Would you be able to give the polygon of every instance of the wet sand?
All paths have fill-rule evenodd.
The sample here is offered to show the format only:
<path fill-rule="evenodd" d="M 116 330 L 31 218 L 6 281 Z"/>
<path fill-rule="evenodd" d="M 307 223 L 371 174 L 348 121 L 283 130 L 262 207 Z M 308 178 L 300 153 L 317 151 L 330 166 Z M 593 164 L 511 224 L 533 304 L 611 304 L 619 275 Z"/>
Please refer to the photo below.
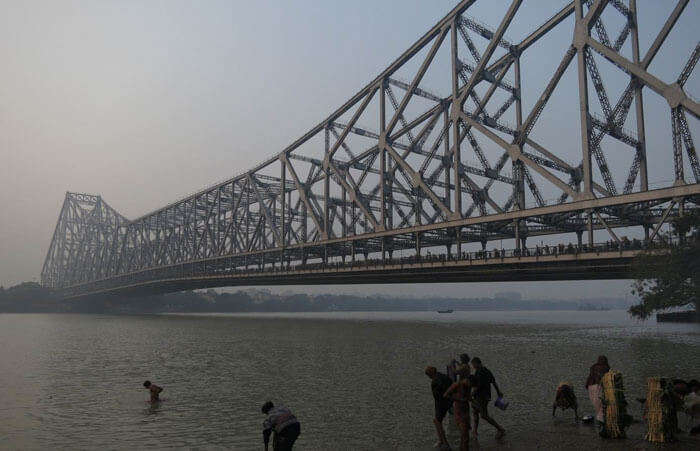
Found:
<path fill-rule="evenodd" d="M 470 450 L 572 450 L 683 450 L 700 449 L 700 435 L 691 436 L 686 432 L 690 429 L 686 426 L 686 415 L 679 415 L 679 420 L 681 427 L 685 432 L 678 434 L 676 443 L 656 444 L 645 441 L 646 425 L 641 422 L 636 422 L 627 429 L 627 439 L 604 439 L 599 437 L 594 426 L 574 422 L 572 413 L 568 411 L 563 416 L 558 412 L 559 417 L 553 419 L 549 427 L 539 428 L 528 433 L 516 432 L 508 434 L 499 440 L 494 439 L 495 429 L 488 424 L 482 431 L 480 424 L 479 439 L 470 439 Z M 459 450 L 459 434 L 453 424 L 448 425 L 446 418 L 447 434 L 453 450 Z"/>

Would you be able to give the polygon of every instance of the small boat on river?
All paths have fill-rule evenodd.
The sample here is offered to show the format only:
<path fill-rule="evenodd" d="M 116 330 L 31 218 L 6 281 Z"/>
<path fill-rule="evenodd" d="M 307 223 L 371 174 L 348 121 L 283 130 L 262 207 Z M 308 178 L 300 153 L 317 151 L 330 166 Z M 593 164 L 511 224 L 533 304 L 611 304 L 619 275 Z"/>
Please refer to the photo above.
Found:
<path fill-rule="evenodd" d="M 453 309 L 446 309 L 444 310 L 437 310 L 437 313 L 453 313 Z"/>

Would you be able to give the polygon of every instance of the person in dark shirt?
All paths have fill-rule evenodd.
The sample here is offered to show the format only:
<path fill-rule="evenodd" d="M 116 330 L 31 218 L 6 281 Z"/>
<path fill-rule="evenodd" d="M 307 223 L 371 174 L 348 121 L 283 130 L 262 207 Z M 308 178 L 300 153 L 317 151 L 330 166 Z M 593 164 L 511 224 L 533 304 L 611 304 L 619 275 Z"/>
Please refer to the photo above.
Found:
<path fill-rule="evenodd" d="M 263 438 L 265 449 L 267 451 L 270 437 L 274 431 L 273 446 L 273 450 L 278 451 L 291 451 L 295 442 L 300 434 L 300 423 L 290 410 L 283 406 L 275 406 L 271 401 L 267 401 L 261 408 L 262 413 L 268 416 L 263 425 Z"/>
<path fill-rule="evenodd" d="M 425 374 L 431 379 L 431 389 L 435 405 L 435 413 L 433 421 L 436 428 L 437 435 L 439 440 L 436 446 L 441 448 L 449 446 L 447 441 L 442 423 L 452 404 L 452 400 L 444 397 L 444 395 L 451 386 L 453 382 L 448 376 L 442 373 L 438 372 L 436 368 L 432 366 L 428 366 L 425 370 Z"/>
<path fill-rule="evenodd" d="M 472 404 L 474 416 L 474 436 L 478 435 L 479 416 L 497 429 L 496 439 L 502 437 L 505 433 L 505 429 L 498 424 L 488 413 L 488 404 L 491 399 L 491 385 L 493 385 L 499 397 L 504 396 L 497 384 L 493 375 L 487 368 L 483 366 L 481 361 L 478 357 L 474 357 L 470 362 L 475 372 L 473 376 L 474 388 L 472 394 L 473 399 Z"/>

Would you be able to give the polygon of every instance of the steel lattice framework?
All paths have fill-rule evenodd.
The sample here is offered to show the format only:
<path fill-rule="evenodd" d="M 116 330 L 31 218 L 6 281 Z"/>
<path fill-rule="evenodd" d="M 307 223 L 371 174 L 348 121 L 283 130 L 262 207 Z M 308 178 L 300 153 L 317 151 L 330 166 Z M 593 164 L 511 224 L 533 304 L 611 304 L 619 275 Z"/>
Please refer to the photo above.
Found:
<path fill-rule="evenodd" d="M 666 84 L 647 70 L 689 2 L 679 0 L 645 54 L 640 53 L 636 0 L 574 0 L 519 42 L 513 43 L 504 35 L 521 7 L 521 0 L 513 0 L 496 28 L 490 28 L 468 15 L 480 1 L 464 0 L 376 78 L 314 128 L 273 157 L 246 172 L 137 219 L 127 220 L 97 196 L 67 193 L 42 272 L 42 283 L 74 295 L 116 288 L 134 280 L 158 279 L 173 273 L 245 272 L 250 267 L 278 267 L 351 258 L 381 256 L 382 262 L 396 250 L 410 250 L 418 260 L 425 249 L 443 246 L 460 256 L 463 244 L 514 238 L 515 249 L 524 249 L 527 237 L 575 233 L 592 245 L 594 230 L 606 230 L 614 241 L 620 243 L 615 227 L 642 227 L 649 242 L 655 239 L 663 222 L 697 205 L 700 194 L 700 168 L 687 117 L 699 119 L 700 105 L 683 90 L 700 56 L 700 42 L 687 61 L 678 61 L 678 79 Z M 578 150 L 566 153 L 537 141 L 532 133 L 569 66 L 577 66 L 580 133 L 573 141 Z M 649 189 L 643 93 L 664 99 L 669 105 L 672 142 L 668 149 L 656 149 L 674 169 L 675 180 L 663 188 Z M 544 36 L 569 24 L 571 40 L 549 80 L 531 89 L 540 95 L 529 110 L 525 110 L 521 96 L 521 62 Z M 619 152 L 620 144 L 628 148 L 629 166 L 623 175 L 609 166 L 610 152 Z M 606 91 L 606 73 L 627 79 L 627 86 L 616 101 Z M 428 72 L 446 81 L 445 93 L 437 94 L 423 83 Z M 604 23 L 609 15 L 624 24 L 617 35 L 610 37 Z M 588 98 L 592 89 L 598 106 Z"/>

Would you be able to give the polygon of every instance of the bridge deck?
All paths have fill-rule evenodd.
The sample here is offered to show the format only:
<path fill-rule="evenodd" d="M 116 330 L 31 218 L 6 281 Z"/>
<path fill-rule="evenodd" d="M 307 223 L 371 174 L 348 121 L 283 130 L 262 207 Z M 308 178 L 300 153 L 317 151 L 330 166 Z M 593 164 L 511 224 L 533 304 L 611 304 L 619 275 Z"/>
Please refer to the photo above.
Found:
<path fill-rule="evenodd" d="M 269 268 L 262 270 L 251 269 L 232 273 L 163 277 L 89 291 L 81 289 L 74 295 L 67 294 L 67 299 L 99 294 L 132 295 L 154 294 L 211 287 L 234 286 L 278 285 L 359 284 L 390 283 L 441 283 L 464 282 L 532 281 L 623 279 L 630 278 L 630 271 L 633 259 L 641 250 L 616 250 L 552 255 L 508 256 L 483 258 L 451 259 L 436 256 L 419 261 L 403 261 L 395 259 L 383 264 L 379 261 L 366 261 L 319 265 Z"/>

